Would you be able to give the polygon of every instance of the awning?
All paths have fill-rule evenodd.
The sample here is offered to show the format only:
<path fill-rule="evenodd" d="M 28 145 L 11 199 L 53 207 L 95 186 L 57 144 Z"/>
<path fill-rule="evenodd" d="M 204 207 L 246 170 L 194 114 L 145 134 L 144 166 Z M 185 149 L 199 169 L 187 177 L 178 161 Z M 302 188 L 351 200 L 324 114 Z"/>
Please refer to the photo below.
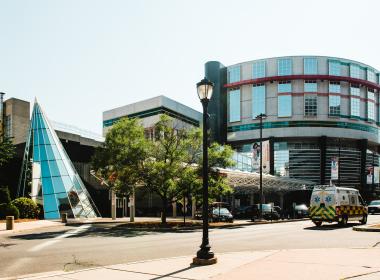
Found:
<path fill-rule="evenodd" d="M 311 181 L 284 177 L 275 176 L 262 173 L 262 184 L 264 193 L 286 193 L 294 191 L 312 190 L 316 183 Z M 250 194 L 254 193 L 258 193 L 260 189 L 260 174 L 256 172 L 246 172 L 237 170 L 225 169 L 217 168 L 218 172 L 227 177 L 228 182 L 234 189 L 236 193 Z"/>

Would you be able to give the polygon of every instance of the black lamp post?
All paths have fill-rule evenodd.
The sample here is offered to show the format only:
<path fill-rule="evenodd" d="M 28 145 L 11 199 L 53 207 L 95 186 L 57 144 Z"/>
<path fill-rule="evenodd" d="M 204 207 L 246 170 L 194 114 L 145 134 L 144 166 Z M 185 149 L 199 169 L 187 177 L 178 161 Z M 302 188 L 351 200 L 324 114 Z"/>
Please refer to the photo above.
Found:
<path fill-rule="evenodd" d="M 202 265 L 207 265 L 216 263 L 217 260 L 214 256 L 214 254 L 211 250 L 211 246 L 209 245 L 208 226 L 208 137 L 207 133 L 208 129 L 208 103 L 211 98 L 214 84 L 210 81 L 205 78 L 198 83 L 197 84 L 197 91 L 198 95 L 203 107 L 203 169 L 202 167 L 203 175 L 202 173 L 203 180 L 203 210 L 202 214 L 203 220 L 203 228 L 202 243 L 196 257 L 193 260 L 193 264 Z"/>
<path fill-rule="evenodd" d="M 260 208 L 259 219 L 262 220 L 263 216 L 262 214 L 263 212 L 262 206 L 263 208 L 264 199 L 262 183 L 262 160 L 263 156 L 262 145 L 262 133 L 263 125 L 262 121 L 267 117 L 266 114 L 264 114 L 262 113 L 255 117 L 260 120 L 260 182 Z"/>

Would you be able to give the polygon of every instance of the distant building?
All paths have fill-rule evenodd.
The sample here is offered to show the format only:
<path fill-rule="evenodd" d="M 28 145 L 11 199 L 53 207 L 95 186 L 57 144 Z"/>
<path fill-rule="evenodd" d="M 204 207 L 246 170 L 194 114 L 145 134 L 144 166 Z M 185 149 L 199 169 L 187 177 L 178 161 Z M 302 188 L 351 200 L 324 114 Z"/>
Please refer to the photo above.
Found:
<path fill-rule="evenodd" d="M 153 128 L 154 124 L 158 122 L 162 114 L 168 115 L 176 120 L 176 125 L 183 127 L 199 127 L 202 120 L 202 114 L 199 112 L 183 104 L 161 95 L 156 97 L 130 104 L 103 112 L 103 136 L 105 136 L 110 127 L 119 120 L 124 117 L 132 118 L 137 117 L 141 119 L 143 127 L 145 128 L 147 138 L 154 139 L 154 130 Z"/>

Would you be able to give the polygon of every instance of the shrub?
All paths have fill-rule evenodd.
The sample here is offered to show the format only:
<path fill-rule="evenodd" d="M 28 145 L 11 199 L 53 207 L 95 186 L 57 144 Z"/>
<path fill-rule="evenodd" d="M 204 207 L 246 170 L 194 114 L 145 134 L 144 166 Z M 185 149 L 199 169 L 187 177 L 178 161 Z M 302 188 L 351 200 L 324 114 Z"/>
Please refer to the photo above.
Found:
<path fill-rule="evenodd" d="M 0 187 L 0 204 L 5 203 L 5 204 L 9 204 L 11 201 L 10 193 L 8 188 L 7 186 L 4 186 Z"/>
<path fill-rule="evenodd" d="M 11 204 L 17 207 L 18 211 L 19 209 L 20 218 L 29 218 L 34 219 L 32 218 L 37 218 L 39 213 L 39 209 L 37 205 L 32 199 L 24 197 L 20 197 L 12 201 Z"/>
<path fill-rule="evenodd" d="M 44 219 L 44 212 L 43 205 L 41 204 L 37 204 L 38 210 L 39 211 L 38 214 L 38 218 L 40 219 Z"/>
<path fill-rule="evenodd" d="M 19 218 L 19 211 L 16 206 L 15 206 L 11 204 L 2 203 L 1 205 L 0 203 L 0 219 L 5 219 L 7 215 L 8 216 L 14 216 L 14 218 L 15 220 Z"/>

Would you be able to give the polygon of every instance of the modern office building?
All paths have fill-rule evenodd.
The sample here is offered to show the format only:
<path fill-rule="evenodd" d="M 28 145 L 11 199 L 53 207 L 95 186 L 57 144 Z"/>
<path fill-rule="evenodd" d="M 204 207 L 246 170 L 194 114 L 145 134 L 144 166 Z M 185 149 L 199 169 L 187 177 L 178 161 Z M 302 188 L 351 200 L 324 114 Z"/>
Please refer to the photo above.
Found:
<path fill-rule="evenodd" d="M 364 63 L 342 58 L 314 56 L 292 56 L 256 60 L 225 66 L 216 60 L 205 63 L 205 76 L 215 83 L 214 93 L 209 106 L 213 136 L 214 140 L 232 145 L 238 152 L 246 155 L 245 161 L 251 161 L 255 152 L 253 148 L 260 138 L 260 128 L 257 116 L 263 113 L 267 116 L 263 121 L 263 139 L 269 141 L 269 165 L 268 172 L 273 175 L 309 180 L 322 184 L 334 183 L 344 186 L 352 186 L 360 189 L 370 197 L 379 188 L 379 127 L 380 123 L 379 100 L 379 71 Z M 244 167 L 244 160 L 238 164 Z"/>
<path fill-rule="evenodd" d="M 193 127 L 199 127 L 202 120 L 202 114 L 199 112 L 187 106 L 162 95 L 156 97 L 130 104 L 103 112 L 103 135 L 105 135 L 110 127 L 117 121 L 124 117 L 134 118 L 135 117 L 140 118 L 145 129 L 147 138 L 154 139 L 154 132 L 153 127 L 159 120 L 161 115 L 165 114 L 171 117 L 175 120 L 175 125 L 186 128 Z"/>

